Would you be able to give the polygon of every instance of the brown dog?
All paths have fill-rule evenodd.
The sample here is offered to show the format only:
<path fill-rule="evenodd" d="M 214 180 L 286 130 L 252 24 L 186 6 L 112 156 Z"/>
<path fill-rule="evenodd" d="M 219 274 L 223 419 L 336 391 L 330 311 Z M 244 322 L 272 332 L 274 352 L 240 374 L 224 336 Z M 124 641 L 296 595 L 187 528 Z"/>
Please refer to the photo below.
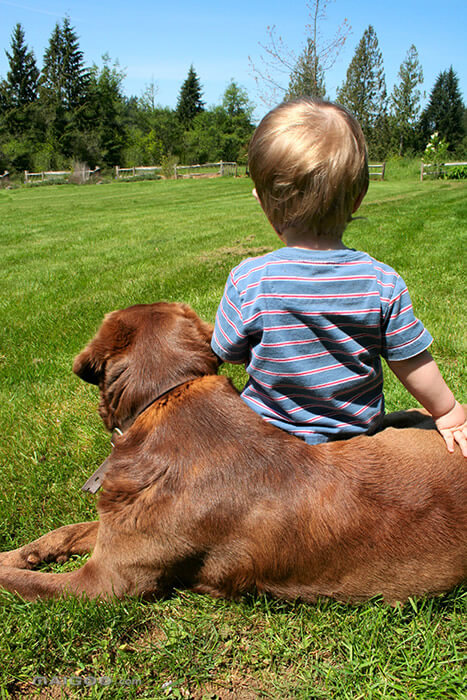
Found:
<path fill-rule="evenodd" d="M 435 430 L 389 428 L 371 437 L 366 436 L 312 447 L 264 422 L 244 404 L 227 378 L 216 375 L 218 362 L 210 348 L 211 328 L 186 305 L 162 303 L 134 307 L 108 315 L 96 337 L 75 360 L 74 371 L 83 379 L 99 386 L 101 396 L 99 410 L 107 428 L 123 430 L 110 457 L 98 506 L 100 521 L 64 526 L 21 548 L 0 554 L 0 585 L 28 599 L 81 593 L 92 597 L 130 594 L 161 595 L 180 585 L 217 596 L 234 596 L 249 591 L 264 591 L 275 596 L 315 601 L 320 595 L 354 603 L 382 593 L 387 602 L 446 591 L 467 578 L 467 464 L 458 449 L 452 456 Z M 41 561 L 61 559 L 92 550 L 92 557 L 80 568 L 69 573 L 55 574 L 28 570 Z M 422 427 L 426 417 L 416 411 L 405 416 Z"/>

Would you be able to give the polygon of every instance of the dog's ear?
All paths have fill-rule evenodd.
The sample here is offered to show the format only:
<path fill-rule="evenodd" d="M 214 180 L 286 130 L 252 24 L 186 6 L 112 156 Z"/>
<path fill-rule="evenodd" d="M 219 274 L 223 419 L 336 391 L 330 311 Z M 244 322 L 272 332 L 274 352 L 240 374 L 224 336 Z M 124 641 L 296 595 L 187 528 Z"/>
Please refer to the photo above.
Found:
<path fill-rule="evenodd" d="M 104 357 L 98 357 L 93 351 L 93 343 L 90 343 L 75 359 L 73 365 L 73 372 L 82 379 L 87 382 L 93 384 L 98 385 L 103 372 L 104 364 Z"/>
<path fill-rule="evenodd" d="M 86 382 L 98 385 L 103 377 L 107 361 L 124 351 L 131 344 L 135 329 L 119 318 L 119 312 L 114 312 L 107 315 L 96 336 L 74 360 L 73 372 Z"/>

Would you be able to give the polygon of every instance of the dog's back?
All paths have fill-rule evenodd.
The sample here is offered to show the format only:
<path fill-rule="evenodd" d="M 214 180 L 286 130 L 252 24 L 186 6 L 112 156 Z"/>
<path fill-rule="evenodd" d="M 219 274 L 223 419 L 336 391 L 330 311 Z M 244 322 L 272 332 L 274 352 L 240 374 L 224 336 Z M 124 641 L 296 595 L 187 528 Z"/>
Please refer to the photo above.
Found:
<path fill-rule="evenodd" d="M 467 577 L 467 470 L 461 453 L 450 456 L 436 431 L 388 429 L 377 435 L 312 447 L 269 426 L 255 416 L 235 394 L 228 398 L 225 388 L 217 387 L 195 413 L 210 418 L 205 430 L 211 435 L 203 436 L 203 422 L 194 420 L 192 435 L 207 446 L 212 445 L 212 435 L 217 436 L 218 442 L 196 462 L 200 477 L 188 486 L 199 504 L 200 498 L 210 504 L 211 519 L 205 519 L 203 540 L 211 527 L 215 544 L 199 573 L 201 590 L 227 595 L 252 587 L 282 597 L 299 597 L 313 601 L 320 594 L 343 600 L 362 600 L 378 594 L 393 602 L 414 595 L 446 591 Z M 195 529 L 199 521 L 194 513 Z M 205 471 L 200 474 L 200 461 Z"/>
<path fill-rule="evenodd" d="M 134 425 L 135 444 L 127 443 L 105 487 L 100 506 L 106 512 L 118 510 L 127 495 L 150 489 L 139 505 L 137 501 L 131 506 L 146 529 L 158 531 L 162 520 L 164 533 L 172 533 L 165 556 L 176 563 L 173 576 L 199 591 L 228 596 L 251 590 L 264 590 L 276 596 L 312 600 L 321 595 L 356 602 L 382 593 L 388 601 L 447 590 L 463 580 L 467 574 L 467 471 L 460 451 L 450 456 L 436 430 L 388 428 L 377 435 L 312 447 L 264 422 L 243 403 L 226 378 L 213 376 L 196 381 L 187 392 L 171 403 L 169 413 L 153 408 Z M 127 454 L 141 452 L 141 442 L 151 459 L 142 472 L 130 464 Z M 169 467 L 163 457 L 175 456 Z"/>

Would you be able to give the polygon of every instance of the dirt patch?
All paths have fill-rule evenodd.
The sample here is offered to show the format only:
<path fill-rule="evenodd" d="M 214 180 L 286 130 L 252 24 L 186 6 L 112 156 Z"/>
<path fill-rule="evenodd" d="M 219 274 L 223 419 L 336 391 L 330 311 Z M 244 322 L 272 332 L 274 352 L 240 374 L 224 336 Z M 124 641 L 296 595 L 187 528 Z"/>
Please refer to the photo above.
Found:
<path fill-rule="evenodd" d="M 13 700 L 20 700 L 24 698 L 36 698 L 42 700 L 58 700 L 74 696 L 76 697 L 76 688 L 69 688 L 65 686 L 53 685 L 49 687 L 41 687 L 31 683 L 23 682 L 19 682 L 10 689 L 10 698 Z"/>
<path fill-rule="evenodd" d="M 209 179 L 221 177 L 221 173 L 193 173 L 191 174 L 179 175 L 178 174 L 177 179 Z"/>
<path fill-rule="evenodd" d="M 274 249 L 273 247 L 259 246 L 254 245 L 255 236 L 253 234 L 242 239 L 235 240 L 232 245 L 218 248 L 211 252 L 207 252 L 200 255 L 197 258 L 200 263 L 210 263 L 216 265 L 224 264 L 235 258 L 239 258 L 243 259 L 247 257 L 253 257 L 265 254 L 270 252 Z"/>
<path fill-rule="evenodd" d="M 235 683 L 229 683 L 224 686 L 220 684 L 213 683 L 209 683 L 199 690 L 194 692 L 192 696 L 193 700 L 258 700 L 259 694 L 257 690 L 252 690 L 248 688 L 249 683 L 247 678 L 240 681 L 236 680 Z"/>

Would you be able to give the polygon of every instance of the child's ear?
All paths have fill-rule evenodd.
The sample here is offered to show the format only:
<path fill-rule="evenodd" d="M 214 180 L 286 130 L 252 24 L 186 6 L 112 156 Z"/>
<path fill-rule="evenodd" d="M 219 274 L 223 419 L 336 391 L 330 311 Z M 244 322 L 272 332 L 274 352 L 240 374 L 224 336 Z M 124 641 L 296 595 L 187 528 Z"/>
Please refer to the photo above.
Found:
<path fill-rule="evenodd" d="M 360 193 L 355 201 L 354 206 L 352 210 L 352 214 L 356 213 L 362 203 L 363 200 L 367 192 L 367 188 L 366 188 Z"/>
<path fill-rule="evenodd" d="M 254 188 L 253 187 L 252 194 L 259 204 L 261 204 L 259 197 L 257 193 L 256 188 Z"/>

